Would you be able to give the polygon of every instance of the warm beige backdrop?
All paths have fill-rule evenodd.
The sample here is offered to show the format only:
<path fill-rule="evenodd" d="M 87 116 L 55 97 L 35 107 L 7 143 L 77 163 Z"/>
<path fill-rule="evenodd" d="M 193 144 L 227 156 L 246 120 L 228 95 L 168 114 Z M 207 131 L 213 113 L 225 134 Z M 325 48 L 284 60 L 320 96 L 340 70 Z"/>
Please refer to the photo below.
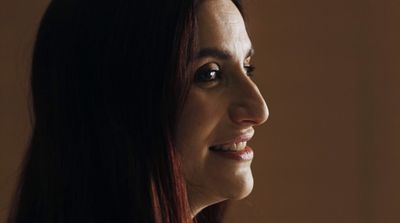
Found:
<path fill-rule="evenodd" d="M 254 192 L 246 199 L 235 204 L 228 217 L 228 223 L 400 223 L 400 46 L 400 0 L 247 0 L 249 27 L 256 50 L 256 79 L 270 107 L 270 118 L 266 125 L 258 128 L 252 144 L 256 151 L 253 167 L 255 178 Z M 31 47 L 37 23 L 48 0 L 25 1 L 21 0 L 3 0 L 0 4 L 0 222 L 3 222 L 20 160 L 29 135 L 28 96 L 27 82 Z"/>

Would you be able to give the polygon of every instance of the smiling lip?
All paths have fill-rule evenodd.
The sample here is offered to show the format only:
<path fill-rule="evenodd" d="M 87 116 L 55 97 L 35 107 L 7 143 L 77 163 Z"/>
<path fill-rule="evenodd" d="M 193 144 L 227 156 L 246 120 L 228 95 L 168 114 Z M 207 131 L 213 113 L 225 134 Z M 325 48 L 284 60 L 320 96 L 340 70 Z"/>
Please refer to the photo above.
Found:
<path fill-rule="evenodd" d="M 247 146 L 241 151 L 219 151 L 211 150 L 222 157 L 238 161 L 250 161 L 253 159 L 254 155 L 254 153 L 251 147 Z"/>
<path fill-rule="evenodd" d="M 250 128 L 252 129 L 250 129 L 244 133 L 231 139 L 224 141 L 222 143 L 214 144 L 217 145 L 223 145 L 237 143 L 248 141 L 253 137 L 254 133 L 254 129 Z"/>
<path fill-rule="evenodd" d="M 254 156 L 254 152 L 251 147 L 247 146 L 242 150 L 238 151 L 220 150 L 210 150 L 213 152 L 225 158 L 231 159 L 239 161 L 248 161 L 252 160 Z M 220 145 L 224 145 L 249 141 L 253 136 L 254 134 L 254 129 L 250 128 L 250 129 L 243 133 L 235 137 L 228 140 L 226 140 L 221 143 L 215 145 L 215 146 Z M 213 147 L 212 145 L 210 148 Z"/>

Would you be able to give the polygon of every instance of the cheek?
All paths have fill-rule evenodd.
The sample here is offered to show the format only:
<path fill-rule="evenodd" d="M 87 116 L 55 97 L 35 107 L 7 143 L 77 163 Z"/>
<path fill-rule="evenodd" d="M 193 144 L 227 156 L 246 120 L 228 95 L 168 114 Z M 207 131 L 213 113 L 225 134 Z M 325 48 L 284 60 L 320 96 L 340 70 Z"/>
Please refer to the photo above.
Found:
<path fill-rule="evenodd" d="M 223 92 L 211 93 L 204 90 L 193 91 L 188 95 L 187 102 L 178 123 L 176 143 L 177 141 L 177 147 L 182 159 L 182 166 L 184 174 L 188 184 L 189 192 L 192 196 L 199 195 L 216 198 L 235 198 L 242 197 L 249 193 L 252 187 L 252 175 L 249 167 L 250 163 L 243 165 L 239 165 L 234 161 L 228 161 L 220 158 L 211 152 L 208 147 L 225 134 L 230 131 L 230 124 L 227 112 L 229 100 L 229 95 L 224 94 Z"/>
<path fill-rule="evenodd" d="M 177 139 L 178 145 L 194 146 L 198 147 L 200 145 L 206 145 L 212 141 L 216 129 L 221 123 L 226 110 L 220 105 L 224 102 L 210 93 L 208 93 L 200 89 L 195 90 L 191 90 L 188 97 L 177 126 Z"/>
<path fill-rule="evenodd" d="M 200 172 L 204 167 L 204 163 L 208 152 L 208 148 L 214 139 L 215 133 L 217 128 L 222 125 L 223 117 L 225 113 L 223 107 L 217 105 L 223 103 L 214 96 L 202 89 L 193 89 L 189 94 L 181 116 L 178 123 L 176 136 L 177 148 L 183 160 L 183 164 L 186 171 L 191 170 L 190 172 Z"/>

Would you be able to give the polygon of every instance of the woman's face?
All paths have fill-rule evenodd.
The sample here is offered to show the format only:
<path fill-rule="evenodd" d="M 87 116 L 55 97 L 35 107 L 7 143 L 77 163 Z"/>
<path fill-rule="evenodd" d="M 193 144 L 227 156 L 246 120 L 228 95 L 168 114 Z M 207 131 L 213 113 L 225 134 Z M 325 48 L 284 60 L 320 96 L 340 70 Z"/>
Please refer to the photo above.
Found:
<path fill-rule="evenodd" d="M 253 127 L 264 123 L 268 117 L 268 110 L 265 102 L 257 87 L 251 78 L 252 71 L 251 58 L 253 50 L 240 13 L 231 0 L 204 0 L 197 10 L 198 31 L 196 35 L 197 41 L 193 62 L 194 70 L 194 80 L 178 124 L 177 139 L 177 148 L 182 157 L 183 169 L 188 188 L 189 201 L 194 215 L 207 206 L 228 199 L 239 199 L 245 197 L 251 192 L 253 185 L 253 179 L 250 167 L 253 156 L 252 148 L 245 146 L 246 141 L 250 140 L 254 133 Z"/>

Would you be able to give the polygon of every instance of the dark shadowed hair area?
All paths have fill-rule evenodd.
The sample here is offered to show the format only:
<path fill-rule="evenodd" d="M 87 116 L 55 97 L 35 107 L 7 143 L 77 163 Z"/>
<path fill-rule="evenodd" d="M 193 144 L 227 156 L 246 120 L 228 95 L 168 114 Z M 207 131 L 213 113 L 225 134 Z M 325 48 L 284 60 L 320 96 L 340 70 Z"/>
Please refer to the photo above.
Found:
<path fill-rule="evenodd" d="M 175 147 L 176 126 L 193 78 L 189 64 L 193 51 L 197 1 L 179 0 L 137 1 L 128 0 L 52 0 L 41 21 L 34 46 L 31 74 L 32 110 L 32 135 L 23 161 L 19 180 L 7 223 L 75 223 L 80 222 L 91 223 L 114 222 L 183 223 L 193 222 L 204 223 L 221 223 L 227 204 L 223 202 L 207 207 L 192 220 L 187 195 L 185 181 L 180 169 L 181 161 Z M 234 2 L 242 12 L 239 0 Z"/>

